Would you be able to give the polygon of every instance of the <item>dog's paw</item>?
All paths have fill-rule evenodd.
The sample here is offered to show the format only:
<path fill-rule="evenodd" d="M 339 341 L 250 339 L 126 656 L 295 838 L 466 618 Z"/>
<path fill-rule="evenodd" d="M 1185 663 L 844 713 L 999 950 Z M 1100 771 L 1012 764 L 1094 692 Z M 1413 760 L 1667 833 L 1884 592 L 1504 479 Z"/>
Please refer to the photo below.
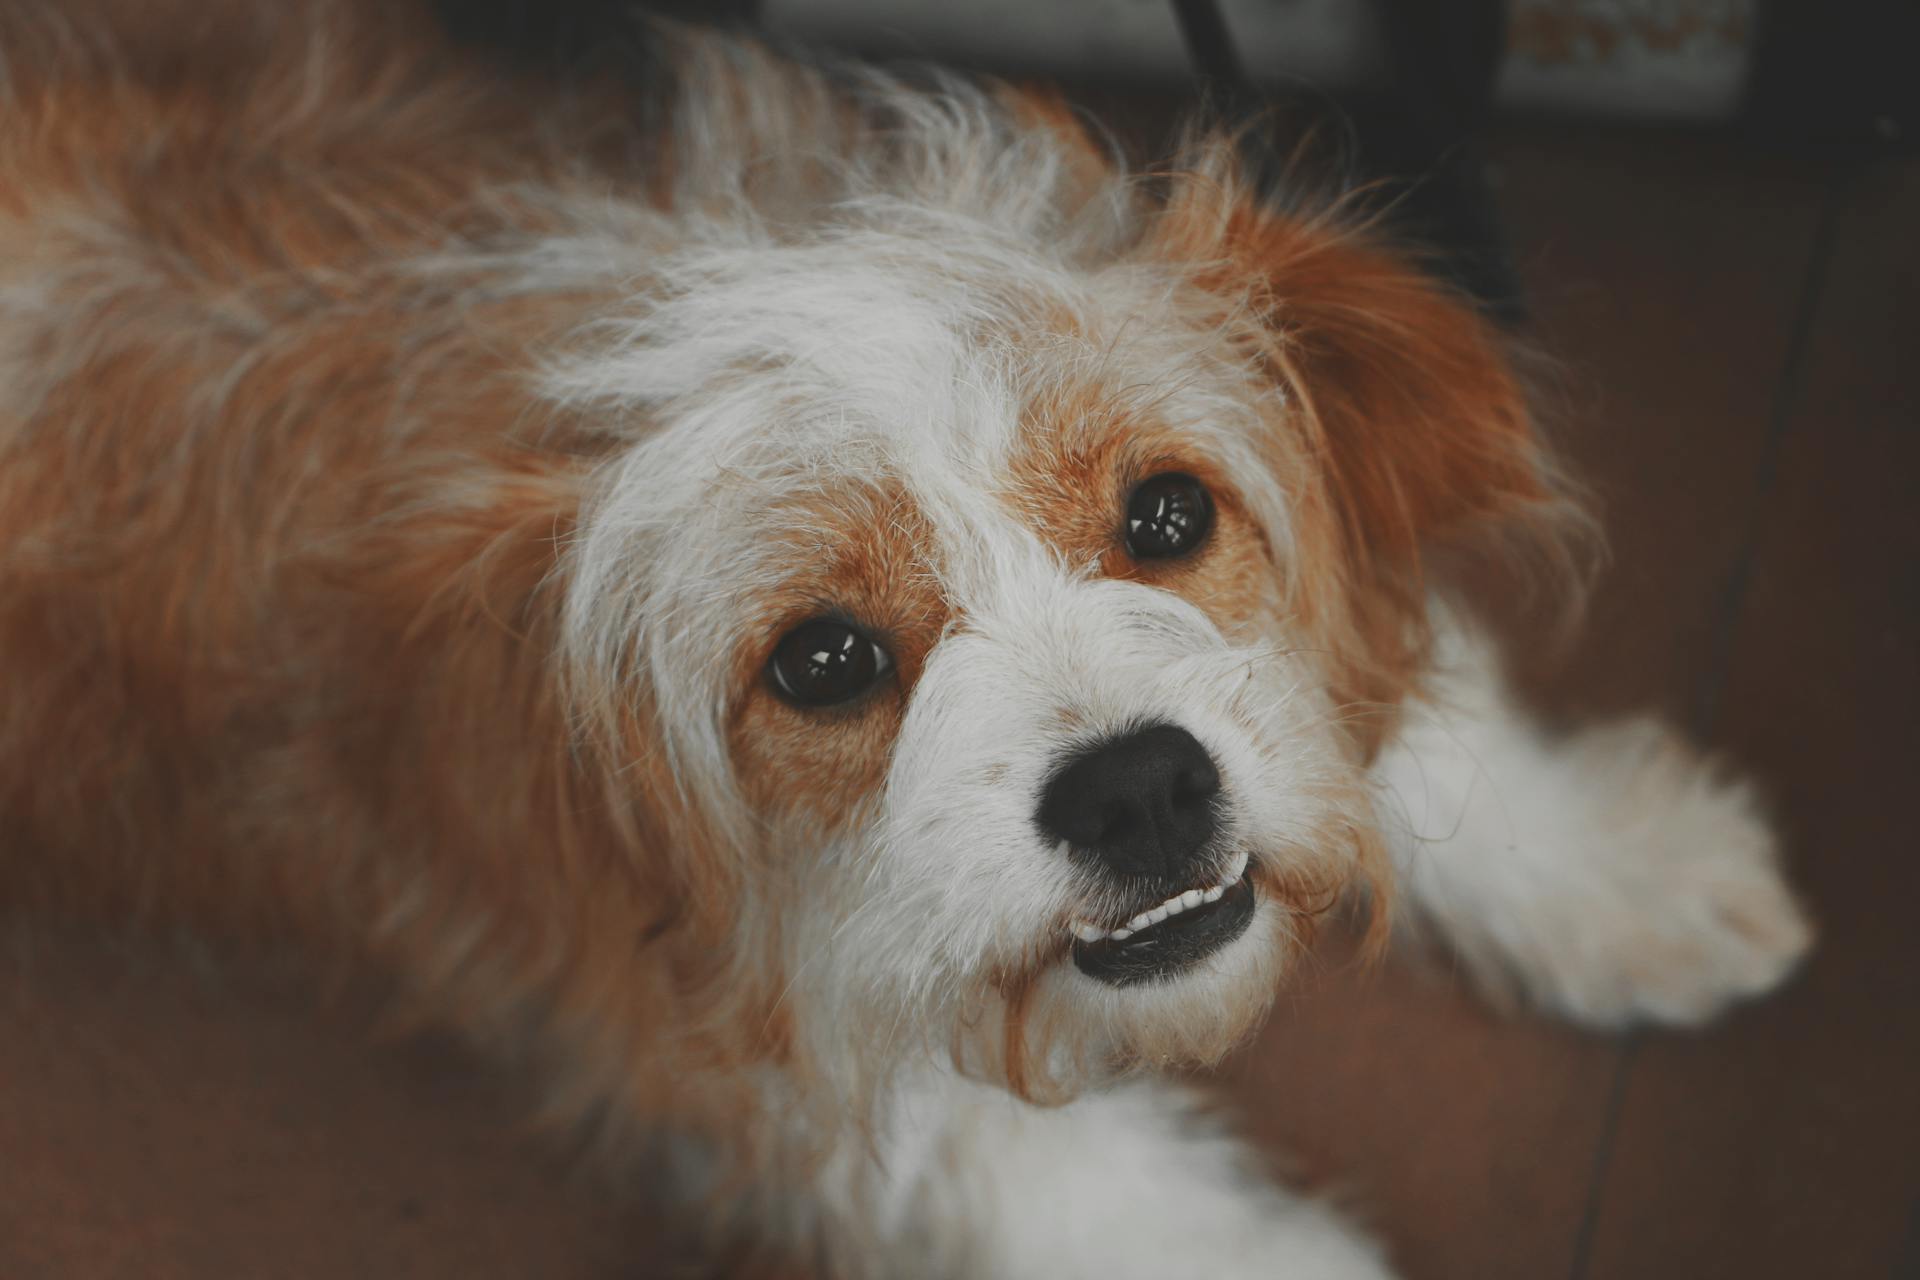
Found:
<path fill-rule="evenodd" d="M 1162 1278 L 1171 1275 L 1205 1276 L 1217 1280 L 1395 1280 L 1396 1274 L 1385 1260 L 1382 1249 L 1348 1224 L 1344 1217 L 1315 1201 L 1288 1199 L 1281 1203 L 1260 1205 L 1262 1218 L 1233 1224 L 1215 1224 L 1215 1229 L 1184 1232 L 1158 1244 L 1125 1250 L 1124 1255 L 1098 1259 L 1083 1258 L 1084 1269 L 1063 1272 L 1106 1280 L 1118 1277 Z"/>
<path fill-rule="evenodd" d="M 1645 718 L 1592 729 L 1551 743 L 1530 732 L 1483 733 L 1475 739 L 1433 734 L 1425 762 L 1408 756 L 1399 787 L 1416 795 L 1421 785 L 1451 800 L 1426 820 L 1445 834 L 1417 839 L 1403 867 L 1421 921 L 1436 926 L 1480 984 L 1497 996 L 1513 994 L 1587 1025 L 1614 1028 L 1641 1020 L 1686 1025 L 1705 1021 L 1733 1002 L 1764 993 L 1781 982 L 1812 945 L 1813 929 L 1782 876 L 1776 840 L 1747 784 L 1724 777 L 1665 725 Z"/>
<path fill-rule="evenodd" d="M 1256 1156 L 1221 1126 L 1222 1117 L 1185 1091 L 1162 1082 L 1136 1081 L 1093 1092 L 1060 1107 L 1036 1108 L 972 1082 L 930 1076 L 911 1109 L 936 1120 L 950 1138 L 937 1144 L 935 1164 L 905 1174 L 910 1217 L 889 1233 L 906 1251 L 889 1257 L 880 1275 L 936 1275 L 998 1280 L 1161 1280 L 1172 1275 L 1233 1280 L 1393 1280 L 1384 1251 L 1330 1202 L 1289 1192 L 1265 1178 Z M 906 1167 L 897 1160 L 874 1171 L 897 1179 Z"/>
<path fill-rule="evenodd" d="M 1748 784 L 1725 778 L 1666 726 L 1648 719 L 1590 729 L 1563 745 L 1559 764 L 1579 780 L 1577 804 L 1564 792 L 1546 797 L 1559 811 L 1508 791 L 1505 799 L 1516 812 L 1516 838 L 1541 843 L 1534 856 L 1517 858 L 1513 883 L 1501 886 L 1507 918 L 1487 921 L 1487 941 L 1502 953 L 1503 966 L 1533 1000 L 1585 1024 L 1614 1028 L 1640 1020 L 1693 1026 L 1735 1002 L 1765 993 L 1781 983 L 1812 946 L 1814 929 L 1783 878 L 1776 840 Z"/>
<path fill-rule="evenodd" d="M 1345 1220 L 1312 1202 L 1291 1205 L 1289 1219 L 1271 1225 L 1271 1238 L 1248 1252 L 1243 1259 L 1229 1261 L 1213 1270 L 1188 1274 L 1267 1280 L 1306 1280 L 1395 1280 L 1396 1274 L 1388 1265 L 1381 1249 L 1348 1226 Z"/>

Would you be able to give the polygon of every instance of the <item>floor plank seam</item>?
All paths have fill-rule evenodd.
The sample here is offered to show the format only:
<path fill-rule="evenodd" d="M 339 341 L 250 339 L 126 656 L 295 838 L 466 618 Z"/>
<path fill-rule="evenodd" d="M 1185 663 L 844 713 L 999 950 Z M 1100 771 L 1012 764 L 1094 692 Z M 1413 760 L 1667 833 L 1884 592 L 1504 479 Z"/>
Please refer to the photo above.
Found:
<path fill-rule="evenodd" d="M 1848 173 L 1836 173 L 1828 182 L 1812 237 L 1805 271 L 1794 307 L 1794 317 L 1753 478 L 1754 510 L 1713 611 L 1712 632 L 1697 697 L 1685 724 L 1697 741 L 1709 746 L 1717 727 L 1739 623 L 1751 585 L 1757 546 L 1766 523 L 1766 501 L 1777 485 L 1780 460 L 1798 403 L 1813 332 L 1833 256 L 1841 207 L 1851 184 Z M 1569 1280 L 1587 1280 L 1625 1094 L 1644 1038 L 1638 1030 L 1624 1034 L 1609 1084 L 1582 1213 L 1571 1252 Z"/>
<path fill-rule="evenodd" d="M 1687 726 L 1699 742 L 1710 745 L 1716 732 L 1739 624 L 1751 586 L 1759 542 L 1768 521 L 1767 502 L 1778 486 L 1780 460 L 1800 402 L 1808 357 L 1836 245 L 1841 210 L 1853 185 L 1853 173 L 1835 173 L 1823 198 L 1780 375 L 1755 472 L 1753 512 L 1714 609 L 1708 660 Z"/>

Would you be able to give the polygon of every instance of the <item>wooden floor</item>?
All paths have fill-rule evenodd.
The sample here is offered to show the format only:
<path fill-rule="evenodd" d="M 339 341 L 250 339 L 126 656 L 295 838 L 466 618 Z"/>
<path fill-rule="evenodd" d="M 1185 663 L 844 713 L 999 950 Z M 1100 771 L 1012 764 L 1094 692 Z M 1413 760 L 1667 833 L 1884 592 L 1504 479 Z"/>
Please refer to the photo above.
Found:
<path fill-rule="evenodd" d="M 1920 165 L 1765 159 L 1711 138 L 1537 129 L 1502 134 L 1497 169 L 1546 348 L 1562 362 L 1564 437 L 1606 501 L 1615 554 L 1584 644 L 1556 671 L 1536 652 L 1528 679 L 1554 713 L 1604 714 L 1657 705 L 1764 782 L 1824 932 L 1816 961 L 1785 993 L 1699 1034 L 1646 1033 L 1612 1041 L 1482 1009 L 1441 969 L 1392 968 L 1367 978 L 1330 965 L 1287 996 L 1264 1035 L 1219 1072 L 1218 1086 L 1257 1139 L 1313 1183 L 1340 1187 L 1414 1280 L 1835 1280 L 1920 1278 L 1920 844 L 1904 805 L 1920 791 Z M 439 1043 L 367 1043 L 351 1019 L 141 955 L 129 963 L 74 943 L 0 965 L 0 1278 L 435 1277 L 596 1280 L 661 1274 L 648 1221 L 522 1131 L 512 1091 Z"/>

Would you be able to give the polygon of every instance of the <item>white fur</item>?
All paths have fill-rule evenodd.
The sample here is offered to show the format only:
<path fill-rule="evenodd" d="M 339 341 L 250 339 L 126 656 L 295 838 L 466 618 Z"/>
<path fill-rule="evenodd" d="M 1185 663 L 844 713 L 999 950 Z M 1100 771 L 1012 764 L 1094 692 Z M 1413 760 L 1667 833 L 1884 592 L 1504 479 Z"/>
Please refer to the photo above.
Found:
<path fill-rule="evenodd" d="M 1554 737 L 1527 720 L 1501 688 L 1493 652 L 1484 639 L 1456 629 L 1443 653 L 1444 671 L 1431 704 L 1415 709 L 1400 740 L 1381 759 L 1376 773 L 1392 799 L 1382 806 L 1416 918 L 1437 930 L 1484 987 L 1498 994 L 1509 990 L 1577 1021 L 1606 1028 L 1646 1019 L 1689 1026 L 1777 985 L 1807 952 L 1813 931 L 1781 876 L 1776 839 L 1763 818 L 1750 785 L 1728 777 L 1685 745 L 1670 728 L 1644 716 Z"/>
<path fill-rule="evenodd" d="M 827 1184 L 843 1215 L 870 1223 L 876 1240 L 845 1268 L 853 1276 L 1040 1277 L 1160 1280 L 1168 1276 L 1260 1276 L 1283 1280 L 1388 1280 L 1381 1252 L 1325 1204 L 1288 1194 L 1275 1187 L 1250 1153 L 1181 1090 L 1159 1083 L 1126 1084 L 1057 1108 L 1037 1108 L 945 1074 L 919 1075 L 901 1090 L 878 1151 L 851 1153 L 835 1164 Z"/>

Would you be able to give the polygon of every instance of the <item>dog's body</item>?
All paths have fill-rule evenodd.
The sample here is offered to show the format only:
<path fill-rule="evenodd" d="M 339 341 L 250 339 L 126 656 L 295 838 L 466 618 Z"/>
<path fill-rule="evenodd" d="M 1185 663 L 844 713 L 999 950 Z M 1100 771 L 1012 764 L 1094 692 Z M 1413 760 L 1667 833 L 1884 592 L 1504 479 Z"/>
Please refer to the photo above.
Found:
<path fill-rule="evenodd" d="M 423 22 L 376 5 L 160 5 L 14 6 L 0 26 L 0 898 L 14 911 L 156 922 L 373 965 L 424 1015 L 541 1065 L 558 1106 L 633 1136 L 671 1128 L 701 1154 L 688 1186 L 823 1241 L 837 1267 L 870 1274 L 1380 1276 L 1378 1252 L 1320 1209 L 1267 1186 L 1162 1084 L 1115 1082 L 1128 1068 L 1213 1060 L 1255 1023 L 1315 920 L 1357 885 L 1437 930 L 1481 976 L 1589 1023 L 1697 1019 L 1778 981 L 1809 940 L 1748 798 L 1647 724 L 1547 740 L 1511 709 L 1483 644 L 1428 603 L 1427 553 L 1489 540 L 1559 559 L 1577 522 L 1484 321 L 1333 214 L 1266 210 L 1240 186 L 1226 143 L 1201 141 L 1171 174 L 1132 179 L 1052 99 L 989 86 L 811 69 L 718 37 L 659 31 L 678 87 L 650 114 L 614 86 L 518 81 L 445 46 Z"/>

